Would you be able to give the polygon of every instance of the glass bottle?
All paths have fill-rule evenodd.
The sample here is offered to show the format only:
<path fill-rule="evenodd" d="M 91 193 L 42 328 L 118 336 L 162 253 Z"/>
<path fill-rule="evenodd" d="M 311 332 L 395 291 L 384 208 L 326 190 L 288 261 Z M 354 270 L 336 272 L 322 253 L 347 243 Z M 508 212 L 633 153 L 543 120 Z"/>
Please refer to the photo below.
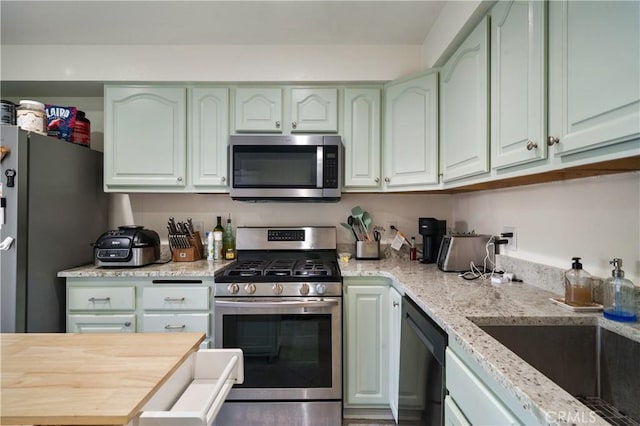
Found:
<path fill-rule="evenodd" d="M 222 226 L 221 220 L 222 220 L 221 216 L 217 216 L 217 224 L 214 228 L 213 232 L 214 244 L 214 260 L 220 260 L 224 258 L 223 253 L 223 243 L 222 245 L 223 239 L 224 229 Z"/>
<path fill-rule="evenodd" d="M 573 257 L 572 269 L 565 272 L 565 303 L 574 306 L 589 306 L 592 302 L 591 275 L 583 269 L 582 265 L 580 262 L 581 257 Z"/>
<path fill-rule="evenodd" d="M 622 265 L 622 259 L 615 258 L 609 263 L 615 266 L 611 276 L 603 283 L 603 314 L 605 318 L 622 322 L 633 322 L 636 320 L 635 309 L 635 288 L 632 282 L 624 277 L 624 271 L 621 269 Z"/>
<path fill-rule="evenodd" d="M 230 214 L 229 215 L 226 227 L 224 234 L 223 241 L 223 252 L 224 256 L 223 256 L 225 260 L 235 260 L 235 238 L 234 238 L 232 226 Z"/>

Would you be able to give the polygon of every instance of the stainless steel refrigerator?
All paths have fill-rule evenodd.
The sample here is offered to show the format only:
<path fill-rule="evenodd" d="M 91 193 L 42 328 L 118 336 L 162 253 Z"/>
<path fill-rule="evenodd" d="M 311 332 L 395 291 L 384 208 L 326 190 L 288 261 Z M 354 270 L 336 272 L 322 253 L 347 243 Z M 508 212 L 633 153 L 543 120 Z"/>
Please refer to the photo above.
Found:
<path fill-rule="evenodd" d="M 91 245 L 107 228 L 108 207 L 102 184 L 103 156 L 101 152 L 60 140 L 24 131 L 15 126 L 0 125 L 0 145 L 9 151 L 0 164 L 2 208 L 0 212 L 0 332 L 65 332 L 66 291 L 64 279 L 56 277 L 59 271 L 93 262 L 93 250 Z"/>

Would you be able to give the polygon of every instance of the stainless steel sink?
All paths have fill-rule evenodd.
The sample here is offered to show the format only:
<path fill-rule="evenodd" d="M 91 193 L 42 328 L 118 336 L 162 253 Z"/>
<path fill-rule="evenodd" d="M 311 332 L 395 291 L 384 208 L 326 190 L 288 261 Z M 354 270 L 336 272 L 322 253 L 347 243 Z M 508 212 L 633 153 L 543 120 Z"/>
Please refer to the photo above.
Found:
<path fill-rule="evenodd" d="M 612 424 L 640 425 L 640 353 L 640 343 L 595 325 L 488 325 L 476 324 L 482 329 L 572 395 L 576 397 Z"/>

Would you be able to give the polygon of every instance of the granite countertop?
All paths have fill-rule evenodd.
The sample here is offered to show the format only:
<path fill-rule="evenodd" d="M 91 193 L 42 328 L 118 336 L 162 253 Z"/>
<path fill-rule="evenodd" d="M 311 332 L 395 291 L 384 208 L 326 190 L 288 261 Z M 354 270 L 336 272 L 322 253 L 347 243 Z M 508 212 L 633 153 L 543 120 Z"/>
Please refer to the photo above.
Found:
<path fill-rule="evenodd" d="M 595 422 L 589 409 L 478 327 L 476 324 L 544 324 L 548 325 L 569 324 L 595 324 L 640 342 L 640 323 L 625 324 L 607 320 L 599 313 L 575 313 L 551 303 L 549 299 L 558 294 L 527 283 L 513 283 L 493 285 L 487 280 L 464 280 L 455 273 L 442 273 L 433 264 L 428 265 L 398 257 L 392 257 L 377 261 L 359 261 L 352 259 L 346 264 L 339 263 L 343 277 L 371 277 L 380 276 L 389 278 L 395 288 L 412 299 L 448 333 L 450 342 L 454 339 L 471 357 L 530 413 L 543 424 L 579 424 L 582 418 L 585 424 L 609 424 L 598 417 Z M 77 278 L 211 276 L 232 262 L 195 261 L 148 265 L 140 268 L 98 268 L 92 265 L 88 265 L 59 272 L 58 277 Z M 568 412 L 571 416 L 572 421 L 566 421 Z"/>
<path fill-rule="evenodd" d="M 464 280 L 455 273 L 443 273 L 434 266 L 397 258 L 376 261 L 352 261 L 340 264 L 343 277 L 361 277 L 382 276 L 390 278 L 394 287 L 412 299 L 448 333 L 450 343 L 453 339 L 475 360 L 510 393 L 519 401 L 524 409 L 529 412 L 543 424 L 580 424 L 581 419 L 587 424 L 610 424 L 598 417 L 595 422 L 589 409 L 478 327 L 475 323 L 496 325 L 507 324 L 596 324 L 640 342 L 640 323 L 624 324 L 605 319 L 601 313 L 577 313 L 561 308 L 548 300 L 558 294 L 524 283 L 512 283 L 493 285 L 487 280 Z"/>

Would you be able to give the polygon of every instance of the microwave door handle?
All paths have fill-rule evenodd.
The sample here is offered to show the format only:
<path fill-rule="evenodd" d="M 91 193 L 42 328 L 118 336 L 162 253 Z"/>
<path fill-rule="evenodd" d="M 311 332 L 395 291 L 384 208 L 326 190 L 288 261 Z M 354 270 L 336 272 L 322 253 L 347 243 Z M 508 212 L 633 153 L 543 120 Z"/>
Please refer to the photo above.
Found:
<path fill-rule="evenodd" d="M 214 305 L 223 307 L 256 308 L 290 307 L 329 307 L 338 305 L 338 300 L 329 300 L 307 301 L 277 301 L 273 302 L 251 301 L 244 302 L 242 301 L 230 301 L 216 300 Z"/>
<path fill-rule="evenodd" d="M 323 188 L 323 161 L 324 157 L 323 150 L 323 146 L 317 146 L 317 163 L 316 170 L 317 174 L 316 179 L 316 187 L 319 188 Z"/>

